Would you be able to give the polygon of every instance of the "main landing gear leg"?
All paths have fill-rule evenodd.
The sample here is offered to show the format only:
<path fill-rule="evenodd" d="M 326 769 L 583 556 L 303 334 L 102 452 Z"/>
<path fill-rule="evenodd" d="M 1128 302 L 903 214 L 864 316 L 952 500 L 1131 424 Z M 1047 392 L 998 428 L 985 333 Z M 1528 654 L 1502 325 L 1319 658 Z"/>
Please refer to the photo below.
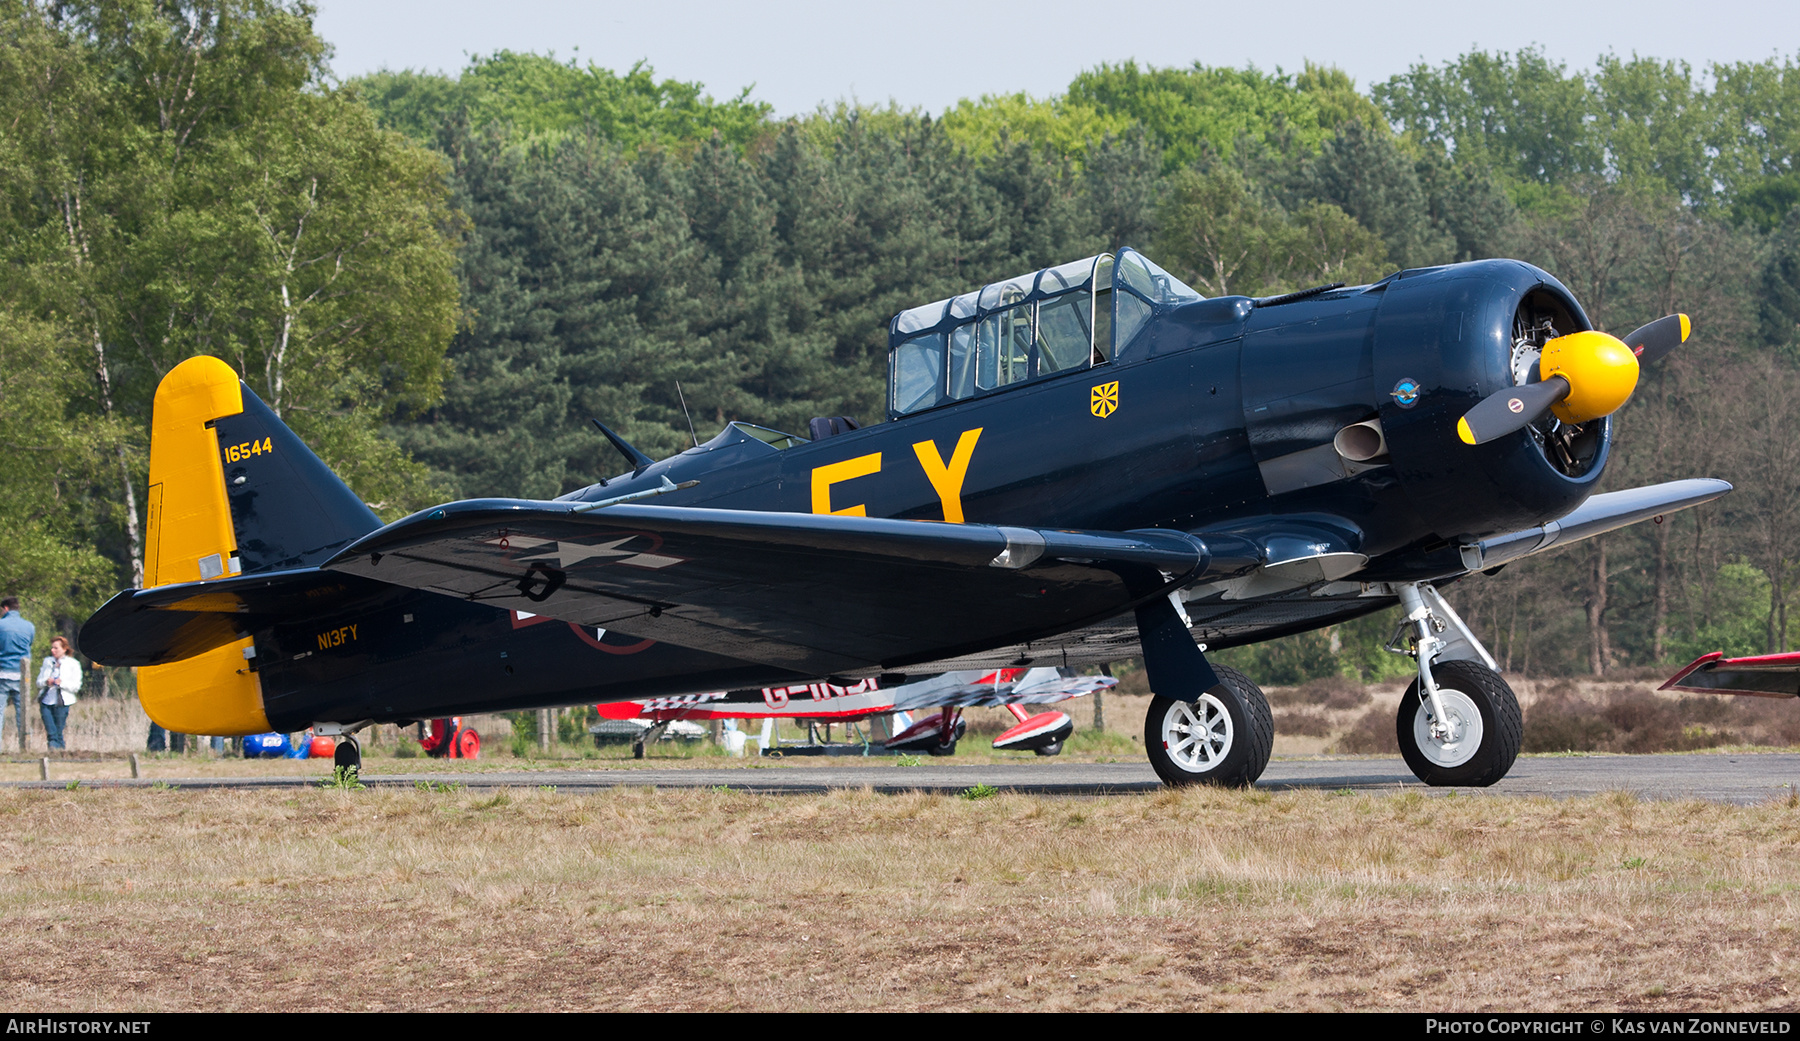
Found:
<path fill-rule="evenodd" d="M 928 754 L 934 757 L 955 756 L 958 741 L 963 731 L 960 708 L 945 705 L 940 712 L 938 743 L 927 750 Z"/>
<path fill-rule="evenodd" d="M 656 722 L 639 734 L 633 742 L 633 758 L 640 760 L 645 758 L 647 745 L 659 740 L 670 722 L 665 720 Z"/>
<path fill-rule="evenodd" d="M 1201 784 L 1241 787 L 1253 784 L 1266 767 L 1272 749 L 1273 719 L 1263 692 L 1242 673 L 1209 664 L 1172 600 L 1159 599 L 1136 609 L 1146 670 L 1154 695 L 1145 723 L 1145 747 L 1152 766 L 1164 783 L 1174 786 Z"/>
<path fill-rule="evenodd" d="M 1498 672 L 1492 658 L 1462 620 L 1429 583 L 1408 583 L 1393 587 L 1407 616 L 1387 649 L 1414 657 L 1419 675 L 1402 698 L 1396 724 L 1398 743 L 1409 768 L 1426 784 L 1436 786 L 1490 786 L 1504 777 L 1516 759 L 1522 742 L 1522 714 L 1514 694 Z"/>

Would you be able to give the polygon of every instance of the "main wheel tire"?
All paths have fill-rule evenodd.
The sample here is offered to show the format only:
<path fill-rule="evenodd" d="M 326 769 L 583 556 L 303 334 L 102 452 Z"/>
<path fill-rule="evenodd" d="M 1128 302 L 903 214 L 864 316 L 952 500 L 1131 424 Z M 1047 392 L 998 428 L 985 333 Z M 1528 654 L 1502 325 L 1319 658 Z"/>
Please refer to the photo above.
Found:
<path fill-rule="evenodd" d="M 1033 749 L 1035 755 L 1042 757 L 1046 757 L 1059 755 L 1064 747 L 1061 741 L 1055 741 Z"/>
<path fill-rule="evenodd" d="M 1522 714 L 1513 691 L 1499 674 L 1473 661 L 1459 660 L 1435 664 L 1431 672 L 1452 731 L 1447 741 L 1431 737 L 1431 704 L 1421 697 L 1420 684 L 1416 679 L 1402 697 L 1395 726 L 1402 755 L 1412 772 L 1427 785 L 1486 787 L 1502 779 L 1515 761 L 1522 744 Z"/>
<path fill-rule="evenodd" d="M 1214 666 L 1222 683 L 1191 703 L 1157 695 L 1153 698 L 1145 723 L 1145 745 L 1152 767 L 1165 784 L 1173 786 L 1204 784 L 1241 788 L 1254 783 L 1265 769 L 1271 754 L 1274 729 L 1271 712 L 1263 692 L 1244 675 L 1230 668 Z"/>

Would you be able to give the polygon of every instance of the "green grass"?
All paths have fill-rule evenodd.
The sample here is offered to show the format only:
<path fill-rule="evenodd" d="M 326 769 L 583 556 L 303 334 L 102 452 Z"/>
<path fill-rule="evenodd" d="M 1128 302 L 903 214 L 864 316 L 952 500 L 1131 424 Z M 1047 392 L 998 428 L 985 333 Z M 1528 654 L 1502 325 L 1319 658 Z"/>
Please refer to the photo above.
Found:
<path fill-rule="evenodd" d="M 320 781 L 317 787 L 345 791 L 360 791 L 365 789 L 365 785 L 359 780 L 359 772 L 355 767 L 336 766 L 331 776 Z"/>
<path fill-rule="evenodd" d="M 1141 738 L 1109 729 L 1103 732 L 1078 726 L 1064 744 L 1064 751 L 1071 754 L 1107 756 L 1139 756 L 1143 755 Z"/>

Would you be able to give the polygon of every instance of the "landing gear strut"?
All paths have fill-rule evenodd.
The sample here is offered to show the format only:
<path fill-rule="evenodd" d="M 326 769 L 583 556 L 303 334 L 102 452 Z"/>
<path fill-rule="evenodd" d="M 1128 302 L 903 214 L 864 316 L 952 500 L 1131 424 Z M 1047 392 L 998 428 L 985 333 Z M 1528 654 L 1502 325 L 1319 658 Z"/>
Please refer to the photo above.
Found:
<path fill-rule="evenodd" d="M 1387 649 L 1414 657 L 1419 675 L 1402 698 L 1396 723 L 1397 737 L 1404 760 L 1419 779 L 1432 786 L 1490 786 L 1504 777 L 1515 761 L 1522 743 L 1522 715 L 1514 693 L 1493 666 L 1493 661 L 1459 617 L 1428 583 L 1413 583 L 1393 587 L 1407 616 Z M 1449 640 L 1438 635 L 1451 631 Z"/>
<path fill-rule="evenodd" d="M 945 706 L 937 713 L 924 717 L 884 743 L 884 749 L 900 753 L 925 753 L 934 757 L 953 756 L 958 742 L 966 733 L 966 721 L 962 718 L 961 709 L 953 706 Z"/>
<path fill-rule="evenodd" d="M 926 748 L 927 754 L 936 757 L 954 756 L 957 744 L 966 730 L 966 724 L 961 716 L 960 710 L 954 710 L 947 706 L 941 710 L 938 722 L 937 740 Z"/>
<path fill-rule="evenodd" d="M 1154 696 L 1146 718 L 1144 743 L 1151 765 L 1163 782 L 1172 786 L 1203 784 L 1242 787 L 1253 784 L 1265 768 L 1272 752 L 1273 720 L 1263 692 L 1241 672 L 1211 665 L 1191 634 L 1191 623 L 1176 593 L 1165 599 L 1159 598 L 1139 606 L 1136 613 L 1145 668 Z"/>
<path fill-rule="evenodd" d="M 633 758 L 640 760 L 645 758 L 647 745 L 659 741 L 672 720 L 664 720 L 652 724 L 636 737 L 633 742 Z"/>

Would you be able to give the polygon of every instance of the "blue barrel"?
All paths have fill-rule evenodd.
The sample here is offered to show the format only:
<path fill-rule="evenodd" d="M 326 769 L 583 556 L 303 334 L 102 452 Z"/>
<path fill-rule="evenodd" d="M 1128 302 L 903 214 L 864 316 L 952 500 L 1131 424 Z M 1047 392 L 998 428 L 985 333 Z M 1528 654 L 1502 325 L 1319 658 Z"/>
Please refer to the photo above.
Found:
<path fill-rule="evenodd" d="M 275 733 L 266 733 L 248 736 L 243 739 L 243 754 L 245 758 L 279 758 L 290 754 L 291 748 L 287 735 Z"/>

